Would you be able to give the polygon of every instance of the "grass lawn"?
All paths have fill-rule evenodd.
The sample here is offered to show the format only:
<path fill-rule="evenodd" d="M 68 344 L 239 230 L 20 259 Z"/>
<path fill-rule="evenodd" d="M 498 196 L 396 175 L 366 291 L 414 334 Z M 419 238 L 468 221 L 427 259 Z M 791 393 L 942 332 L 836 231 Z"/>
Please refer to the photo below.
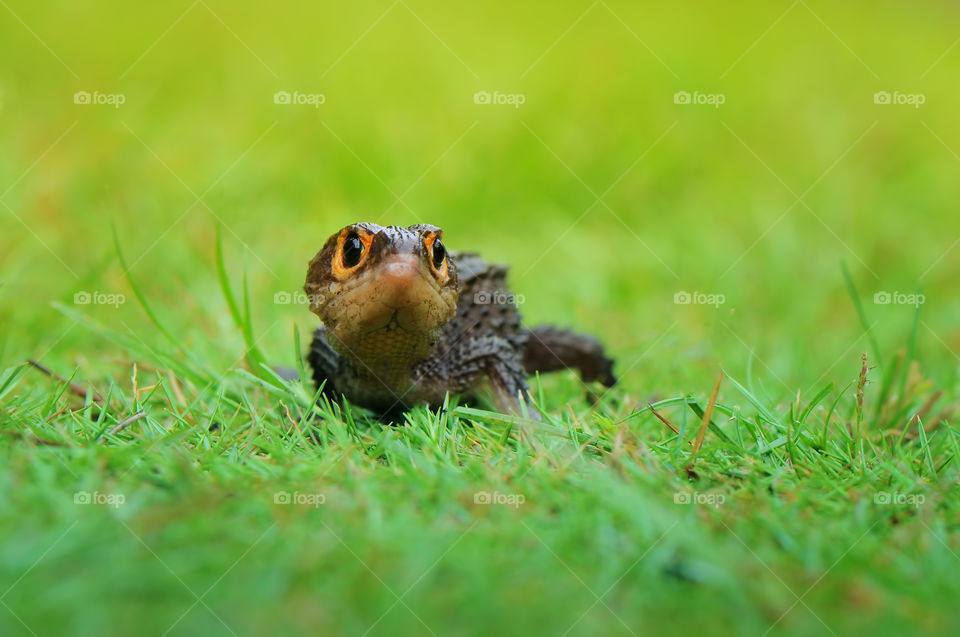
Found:
<path fill-rule="evenodd" d="M 725 6 L 699 1 L 667 6 L 608 1 L 478 5 L 402 0 L 359 5 L 295 2 L 274 6 L 217 0 L 136 6 L 112 0 L 86 5 L 5 0 L 0 7 L 0 295 L 0 635 L 193 635 L 314 634 L 379 635 L 752 635 L 957 634 L 960 629 L 960 501 L 958 497 L 960 316 L 955 290 L 960 268 L 959 9 L 950 3 L 786 2 Z M 603 338 L 622 381 L 606 394 L 566 372 L 532 380 L 542 421 L 514 418 L 450 397 L 446 411 L 412 410 L 403 426 L 385 427 L 352 406 L 314 406 L 314 387 L 273 377 L 270 364 L 298 367 L 315 320 L 298 296 L 308 261 L 331 233 L 358 220 L 404 225 L 425 221 L 444 227 L 446 245 L 508 264 L 526 322 L 570 325 Z"/>

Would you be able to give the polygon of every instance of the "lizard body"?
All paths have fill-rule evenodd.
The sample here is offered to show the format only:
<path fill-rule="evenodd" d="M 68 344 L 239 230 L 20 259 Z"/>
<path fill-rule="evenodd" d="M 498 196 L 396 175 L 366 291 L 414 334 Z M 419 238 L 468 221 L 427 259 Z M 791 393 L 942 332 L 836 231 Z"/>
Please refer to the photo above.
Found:
<path fill-rule="evenodd" d="M 329 239 L 310 263 L 305 286 L 311 309 L 324 323 L 314 334 L 308 357 L 315 382 L 332 401 L 345 396 L 350 402 L 387 416 L 419 404 L 439 407 L 448 393 L 472 398 L 489 389 L 497 409 L 518 413 L 521 401 L 529 399 L 526 377 L 535 372 L 577 367 L 585 381 L 597 380 L 610 387 L 615 383 L 611 361 L 595 338 L 550 326 L 524 329 L 512 294 L 506 286 L 507 267 L 486 262 L 475 253 L 448 252 L 442 242 L 442 229 L 424 223 L 406 228 L 360 223 L 345 227 Z"/>

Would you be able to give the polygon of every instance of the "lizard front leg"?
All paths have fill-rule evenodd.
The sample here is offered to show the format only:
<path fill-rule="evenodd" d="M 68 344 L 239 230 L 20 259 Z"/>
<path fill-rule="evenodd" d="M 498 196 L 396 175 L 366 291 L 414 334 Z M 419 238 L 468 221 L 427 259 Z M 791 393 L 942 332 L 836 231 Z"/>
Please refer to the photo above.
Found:
<path fill-rule="evenodd" d="M 446 391 L 464 394 L 469 397 L 477 397 L 488 384 L 496 410 L 517 415 L 524 415 L 523 403 L 530 403 L 530 393 L 521 359 L 514 345 L 505 339 L 491 334 L 472 335 L 456 343 L 453 347 L 438 353 L 419 366 L 415 371 L 415 375 L 424 386 L 435 382 Z M 526 412 L 529 417 L 539 419 L 539 413 L 529 407 Z"/>
<path fill-rule="evenodd" d="M 314 332 L 307 359 L 312 371 L 312 375 L 316 389 L 323 387 L 322 394 L 333 402 L 340 402 L 341 395 L 334 385 L 334 380 L 339 364 L 339 356 L 327 342 L 325 328 L 321 325 Z"/>

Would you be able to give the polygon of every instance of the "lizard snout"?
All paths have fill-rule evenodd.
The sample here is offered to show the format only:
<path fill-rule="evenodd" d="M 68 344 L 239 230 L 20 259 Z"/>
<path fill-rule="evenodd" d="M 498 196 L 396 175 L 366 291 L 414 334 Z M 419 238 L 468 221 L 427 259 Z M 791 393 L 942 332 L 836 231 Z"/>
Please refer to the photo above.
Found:
<path fill-rule="evenodd" d="M 440 304 L 435 285 L 429 273 L 424 273 L 424 267 L 418 255 L 401 253 L 387 256 L 378 267 L 371 289 L 371 297 L 390 311 L 402 310 L 400 317 L 401 324 L 413 325 L 423 322 L 431 322 L 429 315 L 433 313 L 432 308 Z"/>
<path fill-rule="evenodd" d="M 409 288 L 413 284 L 417 282 L 420 277 L 420 265 L 419 260 L 416 255 L 399 255 L 390 258 L 382 267 L 380 271 L 380 276 L 385 283 L 392 287 L 403 289 Z"/>

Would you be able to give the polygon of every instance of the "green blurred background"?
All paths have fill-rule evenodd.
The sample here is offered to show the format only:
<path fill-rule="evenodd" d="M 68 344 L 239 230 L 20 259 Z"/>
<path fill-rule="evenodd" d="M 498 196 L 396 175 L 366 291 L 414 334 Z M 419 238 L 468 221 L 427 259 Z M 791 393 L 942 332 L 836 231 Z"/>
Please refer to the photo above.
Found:
<path fill-rule="evenodd" d="M 138 304 L 116 258 L 112 224 L 134 278 L 163 321 L 206 363 L 221 370 L 240 367 L 244 346 L 218 286 L 214 254 L 219 226 L 235 289 L 246 276 L 258 342 L 272 361 L 293 363 L 293 326 L 303 335 L 317 322 L 303 305 L 278 302 L 301 288 L 308 261 L 331 233 L 349 222 L 434 223 L 446 229 L 446 244 L 508 263 L 528 321 L 571 325 L 601 335 L 618 362 L 625 411 L 655 396 L 708 395 L 722 367 L 780 415 L 831 380 L 841 389 L 857 376 L 868 341 L 841 274 L 848 267 L 885 363 L 908 344 L 915 307 L 873 303 L 875 293 L 924 293 L 915 350 L 924 372 L 956 398 L 960 332 L 955 290 L 960 256 L 960 89 L 960 6 L 952 2 L 791 2 L 637 4 L 618 1 L 457 4 L 416 0 L 352 3 L 182 1 L 166 3 L 0 1 L 0 370 L 31 358 L 97 387 L 129 386 L 134 361 L 150 383 L 158 360 L 137 360 L 105 338 L 111 329 L 170 353 Z M 956 619 L 950 512 L 872 525 L 866 486 L 912 489 L 925 463 L 891 454 L 875 476 L 838 469 L 811 477 L 747 456 L 701 466 L 701 489 L 730 489 L 728 509 L 677 513 L 671 493 L 686 482 L 684 440 L 663 453 L 657 421 L 630 430 L 641 464 L 585 457 L 560 469 L 525 451 L 481 449 L 450 458 L 417 441 L 422 429 L 374 430 L 331 447 L 284 449 L 283 416 L 272 397 L 256 396 L 270 453 L 249 450 L 243 412 L 223 415 L 218 399 L 184 385 L 201 424 L 187 426 L 159 403 L 129 444 L 98 444 L 71 413 L 48 418 L 41 433 L 69 448 L 24 441 L 22 421 L 56 409 L 56 386 L 30 370 L 9 410 L 8 469 L 0 474 L 2 588 L 0 622 L 8 631 L 145 632 L 211 633 L 225 628 L 182 587 L 211 594 L 209 605 L 247 633 L 292 626 L 299 632 L 361 632 L 386 610 L 382 634 L 423 634 L 422 625 L 386 589 L 411 592 L 409 607 L 455 634 L 562 631 L 593 600 L 588 591 L 630 574 L 609 602 L 636 627 L 665 626 L 705 635 L 739 631 L 818 634 L 819 617 L 798 607 L 793 590 L 811 592 L 810 604 L 844 635 L 868 619 L 891 633 L 937 631 Z M 273 507 L 269 493 L 312 485 L 332 495 L 324 512 Z M 487 487 L 520 490 L 532 505 L 523 512 L 478 510 L 468 494 Z M 584 412 L 581 387 L 562 375 L 544 381 L 550 411 Z M 77 488 L 130 494 L 120 511 L 78 508 L 70 496 Z M 596 604 L 572 634 L 604 634 L 621 626 Z M 681 291 L 724 296 L 720 306 L 674 303 Z M 107 329 L 91 331 L 56 309 L 57 302 L 91 316 Z M 81 293 L 126 296 L 126 303 L 73 305 Z M 123 105 L 74 103 L 77 92 L 122 97 Z M 523 98 L 521 105 L 475 103 L 482 91 Z M 283 93 L 324 96 L 321 105 L 274 103 Z M 723 105 L 675 103 L 681 93 L 722 97 Z M 923 105 L 874 103 L 880 92 L 913 97 Z M 725 382 L 719 401 L 753 409 Z M 227 434 L 210 442 L 204 424 L 215 418 Z M 602 414 L 576 424 L 589 431 L 610 425 Z"/>
<path fill-rule="evenodd" d="M 706 389 L 721 367 L 742 377 L 750 361 L 764 395 L 777 400 L 827 379 L 852 379 L 869 344 L 843 285 L 841 263 L 847 262 L 885 355 L 905 345 L 914 307 L 872 303 L 876 291 L 924 292 L 917 353 L 927 370 L 952 383 L 960 345 L 954 289 L 960 255 L 960 166 L 958 6 L 950 2 L 775 2 L 728 6 L 704 1 L 664 5 L 617 2 L 495 3 L 467 6 L 436 2 L 262 3 L 209 1 L 162 4 L 5 1 L 0 8 L 0 248 L 4 367 L 32 357 L 90 378 L 127 373 L 129 361 L 121 352 L 51 308 L 50 301 L 72 303 L 78 290 L 128 296 L 125 305 L 80 308 L 106 323 L 151 343 L 156 337 L 122 276 L 111 237 L 111 223 L 146 295 L 192 347 L 215 352 L 224 370 L 237 362 L 243 350 L 217 286 L 213 255 L 217 224 L 222 225 L 231 269 L 248 280 L 261 347 L 281 361 L 292 359 L 291 326 L 310 329 L 314 319 L 303 306 L 273 303 L 275 294 L 299 290 L 307 262 L 330 233 L 357 219 L 404 225 L 424 221 L 445 227 L 448 245 L 511 264 L 513 285 L 527 300 L 521 309 L 531 322 L 555 321 L 600 333 L 621 362 L 625 389 L 641 397 Z M 678 290 L 725 295 L 721 307 L 674 304 Z M 274 103 L 278 90 L 323 96 L 322 106 Z M 723 95 L 722 106 L 674 103 L 679 91 Z M 121 106 L 73 103 L 77 91 L 124 96 Z M 478 90 L 523 96 L 523 105 L 476 104 Z M 922 106 L 874 103 L 878 91 L 924 96 Z"/>

